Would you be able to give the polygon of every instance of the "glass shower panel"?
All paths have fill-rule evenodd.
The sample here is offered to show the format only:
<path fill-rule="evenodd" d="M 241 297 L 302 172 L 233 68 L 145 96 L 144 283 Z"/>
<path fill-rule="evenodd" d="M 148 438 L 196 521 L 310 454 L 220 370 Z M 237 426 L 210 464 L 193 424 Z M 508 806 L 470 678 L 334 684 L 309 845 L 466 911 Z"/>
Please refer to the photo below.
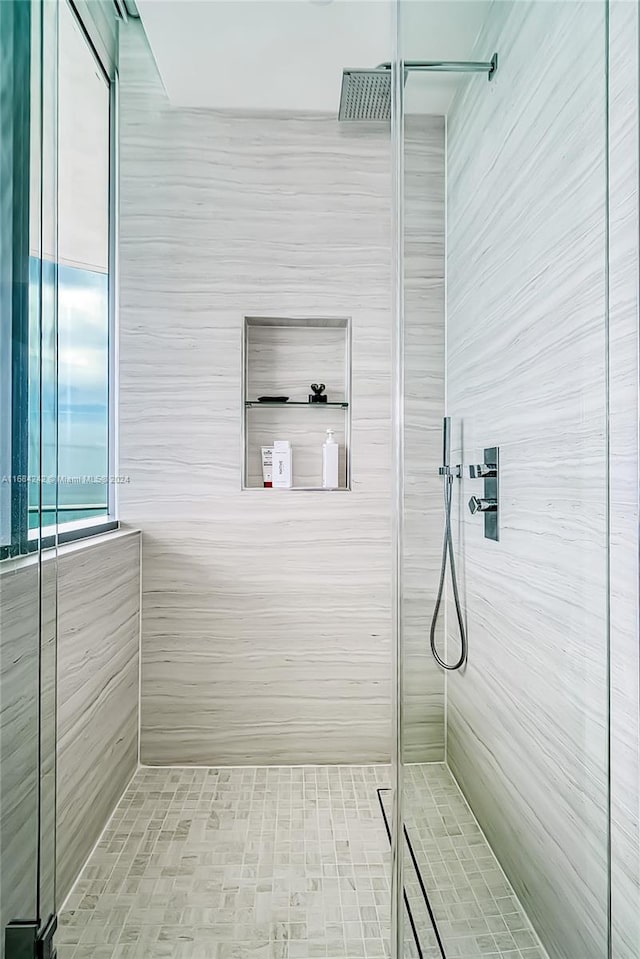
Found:
<path fill-rule="evenodd" d="M 609 352 L 610 545 L 611 721 L 611 912 L 612 959 L 633 959 L 640 954 L 640 674 L 638 635 L 639 591 L 638 506 L 638 426 L 639 418 L 638 323 L 640 252 L 638 193 L 640 176 L 638 79 L 640 52 L 639 38 L 640 10 L 637 4 L 613 0 L 609 12 L 609 165 L 610 169 Z"/>
<path fill-rule="evenodd" d="M 609 939 L 608 574 L 607 3 L 539 2 L 457 3 L 399 0 L 395 132 L 399 277 L 398 302 L 398 425 L 400 430 L 399 681 L 399 741 L 404 923 L 400 951 L 407 956 L 526 956 L 530 959 L 606 959 Z M 442 569 L 446 502 L 443 487 L 450 490 L 451 545 L 439 618 L 432 621 Z M 461 632 L 468 638 L 468 652 L 460 668 L 442 669 L 431 652 L 430 636 L 439 658 L 454 668 L 462 656 Z M 443 453 L 443 417 L 450 417 L 450 458 Z M 451 553 L 456 565 L 461 617 L 452 591 Z"/>
<path fill-rule="evenodd" d="M 41 21 L 41 213 L 40 274 L 38 288 L 40 301 L 39 324 L 29 332 L 34 337 L 30 355 L 38 360 L 38 371 L 30 382 L 30 393 L 37 397 L 37 411 L 30 420 L 30 429 L 40 442 L 34 461 L 38 463 L 36 488 L 38 505 L 35 520 L 30 512 L 30 535 L 37 534 L 41 552 L 40 577 L 40 785 L 39 918 L 43 924 L 56 913 L 56 763 L 57 723 L 56 703 L 57 655 L 57 544 L 59 487 L 58 424 L 57 412 L 59 355 L 58 346 L 58 26 L 59 5 L 47 2 L 36 5 Z"/>
<path fill-rule="evenodd" d="M 20 1 L 0 4 L 0 111 L 0 192 L 3 214 L 0 226 L 0 474 L 0 927 L 0 953 L 8 959 L 31 947 L 55 910 L 55 749 L 56 553 L 55 528 L 43 530 L 42 505 L 45 489 L 57 489 L 56 459 L 45 464 L 41 454 L 44 444 L 56 444 L 44 413 L 48 394 L 55 393 L 56 134 L 57 4 Z"/>

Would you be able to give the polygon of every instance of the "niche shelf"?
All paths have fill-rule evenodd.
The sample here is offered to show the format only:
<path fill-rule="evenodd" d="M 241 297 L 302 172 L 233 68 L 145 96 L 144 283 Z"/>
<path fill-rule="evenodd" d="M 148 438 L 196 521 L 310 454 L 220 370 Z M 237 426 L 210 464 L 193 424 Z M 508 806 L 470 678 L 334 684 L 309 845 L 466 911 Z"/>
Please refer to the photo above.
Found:
<path fill-rule="evenodd" d="M 244 316 L 243 327 L 242 429 L 242 488 L 276 495 L 297 490 L 329 492 L 350 490 L 351 392 L 351 320 L 344 317 L 272 317 Z M 273 445 L 274 440 L 289 440 L 292 447 L 293 487 L 287 490 L 263 488 L 261 447 Z M 338 490 L 324 490 L 322 486 L 322 447 L 328 429 L 332 429 L 340 448 Z M 325 383 L 327 403 L 308 403 L 308 395 L 312 393 L 310 383 Z M 289 396 L 288 402 L 258 402 L 258 396 Z"/>

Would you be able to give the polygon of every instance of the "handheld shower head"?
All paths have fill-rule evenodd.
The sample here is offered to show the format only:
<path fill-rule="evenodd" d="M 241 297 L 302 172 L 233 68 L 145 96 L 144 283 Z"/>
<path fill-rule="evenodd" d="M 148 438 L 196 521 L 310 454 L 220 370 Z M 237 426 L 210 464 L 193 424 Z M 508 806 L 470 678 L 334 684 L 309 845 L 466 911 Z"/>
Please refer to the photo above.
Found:
<path fill-rule="evenodd" d="M 462 469 L 460 465 L 452 469 L 450 464 L 451 446 L 451 418 L 446 416 L 443 420 L 443 465 L 438 469 L 443 481 L 445 526 L 439 584 L 430 629 L 430 647 L 437 664 L 446 670 L 459 670 L 467 660 L 467 637 L 457 580 L 451 516 L 453 495 L 453 478 L 462 478 Z M 440 655 L 437 648 L 437 625 L 441 606 L 444 596 L 447 562 L 450 568 L 452 590 L 460 638 L 460 650 L 458 658 L 453 662 L 449 662 Z"/>
<path fill-rule="evenodd" d="M 443 417 L 443 454 L 442 463 L 443 467 L 450 467 L 451 442 L 451 417 Z"/>

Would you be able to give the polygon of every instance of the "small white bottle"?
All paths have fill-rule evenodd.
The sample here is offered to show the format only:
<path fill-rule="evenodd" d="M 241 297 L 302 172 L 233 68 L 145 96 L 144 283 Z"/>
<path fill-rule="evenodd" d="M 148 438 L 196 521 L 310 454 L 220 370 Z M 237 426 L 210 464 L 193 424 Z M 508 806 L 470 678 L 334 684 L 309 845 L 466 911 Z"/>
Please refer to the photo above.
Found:
<path fill-rule="evenodd" d="M 272 477 L 272 484 L 273 488 L 292 488 L 292 451 L 290 441 L 274 441 L 273 446 Z"/>
<path fill-rule="evenodd" d="M 331 429 L 326 429 L 327 437 L 323 445 L 323 488 L 328 489 L 337 489 L 339 485 L 339 445 L 334 438 L 334 431 Z"/>

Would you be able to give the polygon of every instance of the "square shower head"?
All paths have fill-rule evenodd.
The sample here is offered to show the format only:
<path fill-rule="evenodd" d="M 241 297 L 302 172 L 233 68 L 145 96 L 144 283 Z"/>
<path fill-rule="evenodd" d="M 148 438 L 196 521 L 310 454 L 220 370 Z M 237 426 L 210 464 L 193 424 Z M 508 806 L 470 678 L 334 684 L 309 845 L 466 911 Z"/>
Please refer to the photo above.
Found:
<path fill-rule="evenodd" d="M 343 75 L 338 120 L 343 121 L 367 120 L 382 121 L 389 121 L 391 114 L 391 70 L 386 67 L 372 69 L 343 69 Z"/>

